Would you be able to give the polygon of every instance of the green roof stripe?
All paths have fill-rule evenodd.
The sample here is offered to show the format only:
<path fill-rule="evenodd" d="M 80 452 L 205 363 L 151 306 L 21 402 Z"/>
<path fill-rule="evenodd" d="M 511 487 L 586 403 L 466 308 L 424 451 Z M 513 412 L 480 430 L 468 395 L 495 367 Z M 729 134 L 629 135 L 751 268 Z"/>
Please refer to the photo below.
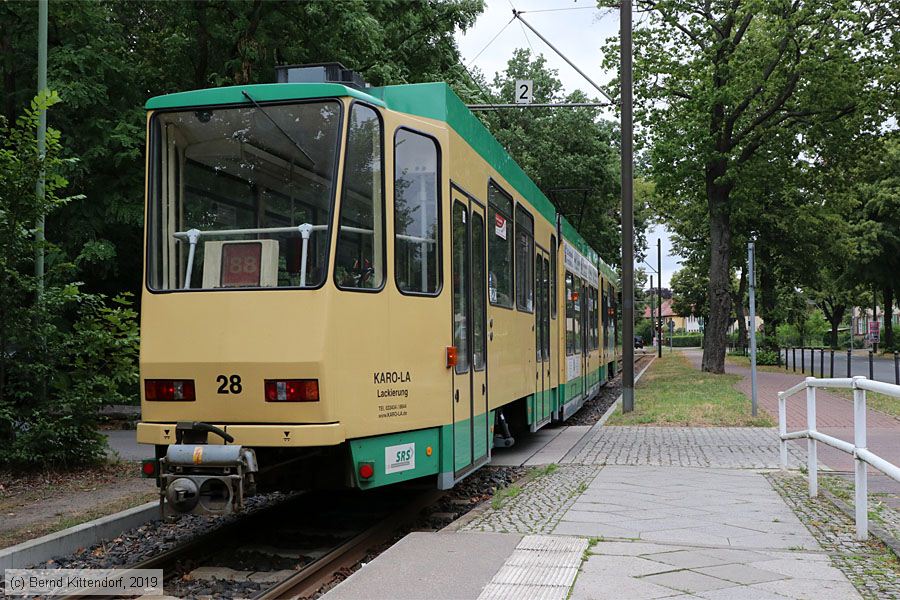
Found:
<path fill-rule="evenodd" d="M 383 98 L 390 109 L 446 122 L 487 162 L 491 164 L 503 177 L 549 221 L 555 222 L 556 211 L 553 205 L 499 143 L 458 97 L 446 83 L 438 82 L 373 88 L 371 92 Z"/>
<path fill-rule="evenodd" d="M 326 83 L 282 83 L 278 84 L 263 84 L 214 88 L 188 91 L 153 97 L 144 106 L 149 110 L 197 106 L 246 103 L 245 90 L 255 101 L 262 102 L 348 96 L 365 101 L 380 107 L 385 107 L 384 102 L 357 89 L 338 84 Z"/>

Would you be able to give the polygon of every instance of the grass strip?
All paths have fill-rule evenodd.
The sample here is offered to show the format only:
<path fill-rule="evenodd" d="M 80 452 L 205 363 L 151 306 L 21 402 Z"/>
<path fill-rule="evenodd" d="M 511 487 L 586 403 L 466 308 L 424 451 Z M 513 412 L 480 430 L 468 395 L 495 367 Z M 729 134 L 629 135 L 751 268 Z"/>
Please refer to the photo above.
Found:
<path fill-rule="evenodd" d="M 751 417 L 751 400 L 733 386 L 742 379 L 739 375 L 703 373 L 692 367 L 683 354 L 673 354 L 656 360 L 638 383 L 635 393 L 635 410 L 626 415 L 618 408 L 606 425 L 649 425 L 672 426 L 727 427 L 753 426 L 770 427 L 775 425 L 771 417 L 761 411 L 757 417 Z"/>

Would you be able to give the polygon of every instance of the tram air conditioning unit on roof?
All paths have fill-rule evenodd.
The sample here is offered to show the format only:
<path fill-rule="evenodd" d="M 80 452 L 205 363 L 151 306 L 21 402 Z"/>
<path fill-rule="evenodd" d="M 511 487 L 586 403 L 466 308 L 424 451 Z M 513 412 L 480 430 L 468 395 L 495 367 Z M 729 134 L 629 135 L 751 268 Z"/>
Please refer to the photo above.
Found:
<path fill-rule="evenodd" d="M 275 67 L 277 83 L 336 83 L 356 88 L 362 90 L 368 86 L 360 74 L 350 69 L 345 68 L 341 63 L 333 62 L 329 63 L 294 65 L 279 65 Z"/>

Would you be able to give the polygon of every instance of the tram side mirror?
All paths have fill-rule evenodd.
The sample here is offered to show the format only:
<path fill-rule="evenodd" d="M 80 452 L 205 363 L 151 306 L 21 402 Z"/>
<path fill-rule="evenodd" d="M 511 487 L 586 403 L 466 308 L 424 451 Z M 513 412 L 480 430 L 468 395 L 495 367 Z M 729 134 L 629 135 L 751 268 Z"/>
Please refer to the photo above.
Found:
<path fill-rule="evenodd" d="M 286 239 L 286 267 L 288 272 L 294 274 L 300 273 L 301 269 L 302 241 L 300 237 Z"/>

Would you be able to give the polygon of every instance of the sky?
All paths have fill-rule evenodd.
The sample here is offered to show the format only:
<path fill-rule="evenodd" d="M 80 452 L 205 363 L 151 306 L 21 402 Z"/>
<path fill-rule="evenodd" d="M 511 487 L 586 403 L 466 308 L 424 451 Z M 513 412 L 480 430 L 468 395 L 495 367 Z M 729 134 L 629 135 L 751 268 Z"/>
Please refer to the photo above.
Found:
<path fill-rule="evenodd" d="M 532 32 L 516 20 L 510 23 L 513 7 L 523 12 L 523 18 L 599 85 L 606 85 L 615 74 L 603 71 L 601 48 L 605 39 L 617 35 L 620 17 L 617 11 L 599 10 L 593 0 L 487 0 L 486 10 L 466 33 L 458 32 L 457 39 L 463 59 L 469 68 L 478 67 L 490 81 L 496 72 L 502 71 L 516 48 L 531 48 L 535 54 L 544 54 L 550 68 L 557 70 L 559 78 L 567 92 L 580 88 L 593 97 L 600 95 L 590 84 Z M 647 235 L 652 267 L 656 269 L 656 240 L 661 237 L 663 241 L 663 287 L 668 286 L 672 273 L 678 269 L 680 257 L 672 255 L 668 233 L 663 226 L 655 226 Z M 649 273 L 654 273 L 647 266 L 639 263 L 634 268 L 643 268 Z"/>

